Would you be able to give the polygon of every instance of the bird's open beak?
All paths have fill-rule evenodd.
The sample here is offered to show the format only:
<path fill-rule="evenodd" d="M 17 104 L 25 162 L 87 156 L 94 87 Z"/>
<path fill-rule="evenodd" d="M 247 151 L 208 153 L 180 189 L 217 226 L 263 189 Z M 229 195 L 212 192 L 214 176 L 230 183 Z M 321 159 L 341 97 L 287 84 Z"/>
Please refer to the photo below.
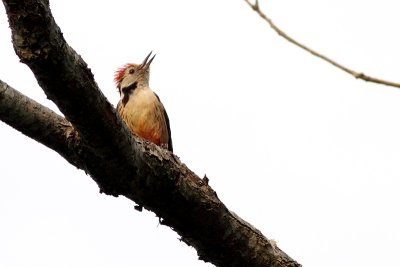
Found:
<path fill-rule="evenodd" d="M 153 55 L 149 61 L 149 59 L 152 53 L 152 50 L 146 57 L 142 63 L 140 64 L 139 69 L 148 69 L 150 65 L 154 58 L 155 58 L 156 54 Z"/>

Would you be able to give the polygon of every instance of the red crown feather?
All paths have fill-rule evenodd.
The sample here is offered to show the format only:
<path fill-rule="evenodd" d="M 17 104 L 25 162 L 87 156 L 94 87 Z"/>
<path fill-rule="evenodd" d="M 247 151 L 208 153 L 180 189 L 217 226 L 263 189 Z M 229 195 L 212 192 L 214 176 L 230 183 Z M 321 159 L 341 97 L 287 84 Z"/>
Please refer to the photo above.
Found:
<path fill-rule="evenodd" d="M 118 85 L 121 81 L 123 77 L 125 70 L 130 67 L 134 65 L 132 63 L 128 63 L 123 66 L 117 69 L 114 74 L 114 81 L 117 86 L 118 86 Z"/>

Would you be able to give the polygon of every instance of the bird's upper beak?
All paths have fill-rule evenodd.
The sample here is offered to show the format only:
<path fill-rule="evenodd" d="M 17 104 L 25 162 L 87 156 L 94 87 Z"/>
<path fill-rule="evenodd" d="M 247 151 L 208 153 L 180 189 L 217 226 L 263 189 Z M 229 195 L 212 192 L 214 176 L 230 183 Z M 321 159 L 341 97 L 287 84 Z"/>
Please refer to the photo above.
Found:
<path fill-rule="evenodd" d="M 142 63 L 140 64 L 139 69 L 146 69 L 144 70 L 148 69 L 151 63 L 155 57 L 156 56 L 154 53 L 153 57 L 151 57 L 150 61 L 149 59 L 152 53 L 152 50 L 146 57 Z"/>

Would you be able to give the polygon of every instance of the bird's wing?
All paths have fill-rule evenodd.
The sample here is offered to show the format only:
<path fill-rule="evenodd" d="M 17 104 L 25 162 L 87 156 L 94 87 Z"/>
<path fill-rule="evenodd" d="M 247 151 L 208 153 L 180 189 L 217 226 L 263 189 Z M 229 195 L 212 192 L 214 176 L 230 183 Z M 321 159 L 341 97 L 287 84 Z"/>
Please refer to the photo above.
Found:
<path fill-rule="evenodd" d="M 154 93 L 158 100 L 161 104 L 163 108 L 164 113 L 164 117 L 167 125 L 168 139 L 168 151 L 169 149 L 172 153 L 173 152 L 173 148 L 171 134 L 170 124 L 168 115 L 165 108 L 162 103 L 159 97 L 156 93 Z"/>

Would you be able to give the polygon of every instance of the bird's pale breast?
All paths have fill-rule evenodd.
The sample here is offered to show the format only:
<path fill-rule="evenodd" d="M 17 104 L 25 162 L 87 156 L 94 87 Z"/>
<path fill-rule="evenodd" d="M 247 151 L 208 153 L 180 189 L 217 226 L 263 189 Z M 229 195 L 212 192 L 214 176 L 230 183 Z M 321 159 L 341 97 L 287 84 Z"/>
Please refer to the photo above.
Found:
<path fill-rule="evenodd" d="M 123 105 L 119 102 L 118 110 L 121 116 L 126 123 L 130 130 L 139 136 L 158 145 L 168 145 L 168 133 L 167 126 L 164 115 L 164 108 L 154 93 L 149 89 L 138 89 L 131 94 L 127 103 Z"/>

